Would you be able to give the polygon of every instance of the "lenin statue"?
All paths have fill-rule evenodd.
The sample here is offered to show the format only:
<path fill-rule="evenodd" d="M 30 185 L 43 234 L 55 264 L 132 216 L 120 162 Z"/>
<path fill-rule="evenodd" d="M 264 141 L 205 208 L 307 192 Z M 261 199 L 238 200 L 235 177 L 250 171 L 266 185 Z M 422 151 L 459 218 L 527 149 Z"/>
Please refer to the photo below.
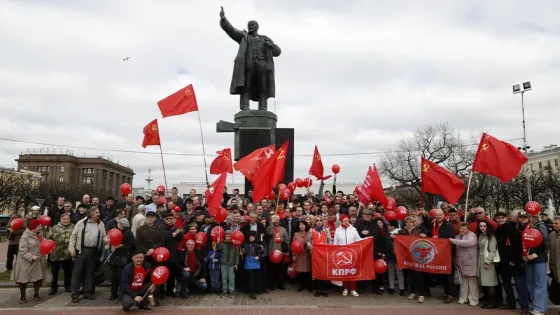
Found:
<path fill-rule="evenodd" d="M 220 13 L 220 26 L 231 38 L 239 44 L 238 52 L 234 62 L 234 66 L 230 89 L 230 94 L 235 95 L 240 95 L 240 110 L 249 110 L 249 99 L 258 103 L 258 110 L 267 110 L 267 100 L 271 97 L 275 97 L 275 73 L 273 57 L 277 57 L 281 54 L 281 50 L 269 37 L 258 34 L 259 24 L 255 21 L 249 21 L 247 26 L 248 31 L 235 29 L 225 17 L 225 13 L 222 6 Z"/>

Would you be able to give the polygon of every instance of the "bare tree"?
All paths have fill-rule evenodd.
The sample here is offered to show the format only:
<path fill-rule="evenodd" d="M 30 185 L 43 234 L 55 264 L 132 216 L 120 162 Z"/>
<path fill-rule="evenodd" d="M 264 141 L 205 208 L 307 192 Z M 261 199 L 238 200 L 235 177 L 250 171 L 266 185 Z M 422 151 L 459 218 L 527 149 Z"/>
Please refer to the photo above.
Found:
<path fill-rule="evenodd" d="M 431 125 L 417 130 L 414 136 L 399 141 L 396 151 L 385 153 L 382 157 L 380 165 L 381 174 L 393 181 L 397 182 L 401 185 L 413 188 L 419 197 L 421 192 L 421 181 L 420 160 L 422 156 L 435 163 L 440 164 L 448 169 L 463 179 L 467 177 L 469 170 L 474 158 L 474 146 L 468 144 L 446 123 L 442 123 L 437 125 Z M 435 197 L 426 193 L 425 200 L 425 205 L 430 206 L 435 204 Z M 403 199 L 415 198 L 407 193 L 408 197 Z"/>
<path fill-rule="evenodd" d="M 37 205 L 37 199 L 39 194 L 40 179 L 31 175 L 16 175 L 14 179 L 13 186 L 12 196 L 14 204 L 16 209 L 24 209 L 26 215 L 31 206 Z"/>
<path fill-rule="evenodd" d="M 14 172 L 8 171 L 0 170 L 0 210 L 8 209 L 12 206 L 13 188 L 13 184 L 15 176 Z"/>

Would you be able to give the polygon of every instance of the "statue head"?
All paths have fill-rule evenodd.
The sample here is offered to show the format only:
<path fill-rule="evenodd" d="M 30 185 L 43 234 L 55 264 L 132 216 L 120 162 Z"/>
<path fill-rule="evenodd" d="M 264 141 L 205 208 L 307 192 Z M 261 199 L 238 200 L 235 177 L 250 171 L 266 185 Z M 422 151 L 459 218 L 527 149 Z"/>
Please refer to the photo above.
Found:
<path fill-rule="evenodd" d="M 258 30 L 259 26 L 258 22 L 253 20 L 250 20 L 247 25 L 249 35 L 250 34 L 256 34 Z"/>

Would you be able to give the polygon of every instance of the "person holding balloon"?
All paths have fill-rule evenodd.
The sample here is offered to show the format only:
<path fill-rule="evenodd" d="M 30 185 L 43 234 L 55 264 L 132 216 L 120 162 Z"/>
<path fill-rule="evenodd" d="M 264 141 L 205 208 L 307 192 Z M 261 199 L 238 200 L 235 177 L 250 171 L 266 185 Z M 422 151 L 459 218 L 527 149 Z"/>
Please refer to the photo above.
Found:
<path fill-rule="evenodd" d="M 306 289 L 310 292 L 312 292 L 311 259 L 311 254 L 307 246 L 307 236 L 309 232 L 310 226 L 305 220 L 300 220 L 298 226 L 298 231 L 294 235 L 291 247 L 293 258 L 295 271 L 298 273 L 298 280 L 299 284 L 296 291 L 300 292 Z"/>
<path fill-rule="evenodd" d="M 200 250 L 196 248 L 196 244 L 195 240 L 189 239 L 186 243 L 186 250 L 179 253 L 178 262 L 177 264 L 181 273 L 177 277 L 180 283 L 180 297 L 185 299 L 189 297 L 189 293 L 194 291 L 201 292 L 207 289 L 208 284 L 206 280 L 207 278 L 207 268 L 204 257 Z"/>
<path fill-rule="evenodd" d="M 47 234 L 47 238 L 53 240 L 56 245 L 56 250 L 50 255 L 52 275 L 54 279 L 58 279 L 59 271 L 62 268 L 64 272 L 64 287 L 66 292 L 71 292 L 72 264 L 72 256 L 71 256 L 68 248 L 71 234 L 74 228 L 74 224 L 70 223 L 70 214 L 64 213 L 60 216 L 58 224 L 53 227 Z M 48 293 L 50 295 L 56 294 L 58 290 L 58 281 L 53 281 L 50 289 Z"/>
<path fill-rule="evenodd" d="M 152 269 L 150 264 L 145 261 L 145 256 L 143 251 L 136 249 L 133 253 L 132 262 L 126 265 L 122 270 L 120 287 L 122 298 L 123 311 L 128 312 L 133 306 L 137 305 L 140 310 L 147 311 L 151 311 L 151 309 L 148 305 L 149 299 L 145 297 L 150 293 L 154 293 L 156 286 L 152 284 L 151 280 L 152 276 Z"/>
<path fill-rule="evenodd" d="M 108 237 L 109 242 L 107 246 L 110 246 L 111 252 L 110 257 L 107 259 L 111 268 L 111 294 L 109 300 L 122 299 L 122 289 L 119 293 L 119 287 L 121 280 L 122 269 L 129 263 L 132 254 L 135 250 L 135 239 L 130 227 L 130 222 L 125 218 L 123 217 L 118 219 L 116 228 L 109 230 Z M 117 296 L 120 292 L 121 296 Z"/>
<path fill-rule="evenodd" d="M 14 259 L 18 252 L 18 246 L 21 238 L 26 228 L 27 224 L 25 220 L 19 215 L 17 211 L 12 211 L 11 215 L 7 225 L 7 229 L 9 233 L 8 238 L 8 245 L 6 265 L 7 270 L 12 270 L 13 266 Z"/>
<path fill-rule="evenodd" d="M 271 218 L 271 224 L 266 228 L 265 233 L 269 236 L 268 243 L 269 263 L 268 273 L 269 277 L 268 282 L 269 288 L 274 291 L 277 288 L 281 290 L 285 290 L 285 284 L 287 272 L 286 267 L 282 261 L 278 262 L 272 262 L 272 252 L 277 251 L 283 254 L 287 254 L 289 250 L 289 236 L 287 230 L 280 225 L 280 217 L 274 214 Z"/>
<path fill-rule="evenodd" d="M 27 284 L 32 282 L 34 291 L 33 299 L 40 302 L 39 291 L 47 270 L 46 256 L 41 253 L 40 248 L 40 241 L 37 234 L 42 231 L 42 226 L 40 220 L 31 220 L 28 225 L 28 227 L 22 234 L 19 245 L 19 250 L 14 263 L 15 266 L 11 275 L 11 280 L 15 281 L 19 286 L 20 292 L 20 303 L 22 304 L 27 302 L 26 295 Z"/>
<path fill-rule="evenodd" d="M 165 263 L 170 272 L 170 278 L 167 282 L 166 289 L 166 295 L 170 297 L 176 297 L 174 292 L 175 286 L 175 279 L 179 275 L 177 271 L 179 267 L 177 263 L 178 253 L 178 245 L 183 239 L 183 234 L 182 230 L 175 225 L 173 221 L 173 215 L 171 211 L 167 211 L 162 214 L 164 223 L 160 226 L 164 241 L 164 247 L 168 248 L 170 252 L 170 258 Z"/>
<path fill-rule="evenodd" d="M 228 296 L 232 299 L 234 297 L 235 283 L 235 271 L 237 270 L 240 259 L 240 251 L 239 247 L 233 245 L 232 240 L 232 231 L 228 229 L 225 233 L 225 238 L 224 242 L 216 244 L 216 251 L 220 253 L 221 257 L 220 263 L 221 265 L 222 289 L 222 297 Z"/>

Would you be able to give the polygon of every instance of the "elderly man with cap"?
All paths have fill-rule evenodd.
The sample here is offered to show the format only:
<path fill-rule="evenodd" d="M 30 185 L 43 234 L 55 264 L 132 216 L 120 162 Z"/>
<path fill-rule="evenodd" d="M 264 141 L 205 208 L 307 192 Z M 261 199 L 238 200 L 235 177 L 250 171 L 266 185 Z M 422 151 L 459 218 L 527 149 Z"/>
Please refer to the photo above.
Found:
<path fill-rule="evenodd" d="M 138 306 L 139 310 L 144 311 L 151 311 L 152 309 L 148 306 L 151 295 L 155 290 L 155 286 L 152 286 L 151 279 L 151 275 L 152 269 L 150 264 L 145 262 L 145 255 L 141 250 L 137 249 L 133 252 L 132 262 L 126 265 L 122 270 L 120 286 L 122 298 L 123 311 L 128 312 L 133 306 Z"/>
<path fill-rule="evenodd" d="M 139 227 L 136 232 L 136 249 L 144 253 L 145 253 L 145 262 L 149 264 L 152 269 L 160 265 L 153 259 L 152 255 L 153 251 L 157 248 L 165 245 L 165 239 L 160 225 L 156 225 L 156 215 L 154 211 L 150 211 L 146 213 L 146 217 L 145 224 Z M 156 300 L 156 305 L 160 305 L 157 299 Z M 157 296 L 161 298 L 161 295 Z"/>
<path fill-rule="evenodd" d="M 445 216 L 443 210 L 437 208 L 435 216 L 435 220 L 433 221 L 431 229 L 428 232 L 428 236 L 432 238 L 437 238 L 448 239 L 455 238 L 456 234 L 452 224 L 445 220 Z M 453 302 L 456 294 L 456 286 L 455 286 L 453 273 L 449 274 L 439 275 L 442 281 L 443 286 L 446 297 L 444 301 L 445 304 L 449 304 Z M 453 247 L 453 253 L 455 250 Z"/>
<path fill-rule="evenodd" d="M 374 239 L 374 247 L 375 251 L 374 255 L 374 259 L 381 259 L 382 253 L 383 255 L 385 245 L 381 236 L 381 230 L 377 222 L 373 222 L 373 213 L 371 209 L 367 208 L 362 211 L 362 217 L 355 222 L 355 227 L 359 235 L 363 238 L 372 236 Z M 381 294 L 380 285 L 377 279 L 381 279 L 381 275 L 377 275 L 375 280 L 371 280 L 372 288 L 372 292 L 377 294 Z M 364 286 L 362 281 L 360 287 Z"/>
<path fill-rule="evenodd" d="M 31 220 L 33 220 L 38 219 L 41 214 L 40 213 L 40 207 L 36 205 L 32 207 L 31 208 L 31 212 L 27 214 L 26 219 L 26 223 L 29 224 Z"/>
<path fill-rule="evenodd" d="M 278 250 L 287 255 L 289 251 L 289 236 L 287 230 L 280 225 L 280 217 L 274 214 L 271 218 L 271 225 L 264 231 L 269 236 L 268 251 L 269 256 L 273 251 Z M 273 291 L 277 288 L 281 290 L 285 290 L 286 273 L 287 273 L 285 265 L 282 263 L 274 263 L 269 260 L 269 266 L 268 271 L 269 279 L 268 284 L 270 289 Z"/>
<path fill-rule="evenodd" d="M 121 231 L 123 238 L 120 245 L 114 246 L 110 245 L 110 249 L 112 253 L 109 259 L 109 264 L 111 268 L 111 294 L 109 300 L 122 299 L 119 293 L 122 295 L 122 291 L 119 292 L 119 285 L 121 281 L 120 277 L 123 269 L 128 263 L 131 257 L 130 255 L 135 251 L 135 239 L 133 234 L 130 229 L 130 222 L 124 217 L 117 220 L 117 228 Z M 121 208 L 117 210 L 124 214 Z"/>
<path fill-rule="evenodd" d="M 168 248 L 170 252 L 170 258 L 163 264 L 169 269 L 170 275 L 166 287 L 166 295 L 170 297 L 176 297 L 174 291 L 175 285 L 175 281 L 177 274 L 178 267 L 177 263 L 178 247 L 178 243 L 183 240 L 183 234 L 181 229 L 177 228 L 173 221 L 174 217 L 171 211 L 165 211 L 162 216 L 163 216 L 163 223 L 160 227 L 163 236 L 164 242 L 164 247 Z"/>

